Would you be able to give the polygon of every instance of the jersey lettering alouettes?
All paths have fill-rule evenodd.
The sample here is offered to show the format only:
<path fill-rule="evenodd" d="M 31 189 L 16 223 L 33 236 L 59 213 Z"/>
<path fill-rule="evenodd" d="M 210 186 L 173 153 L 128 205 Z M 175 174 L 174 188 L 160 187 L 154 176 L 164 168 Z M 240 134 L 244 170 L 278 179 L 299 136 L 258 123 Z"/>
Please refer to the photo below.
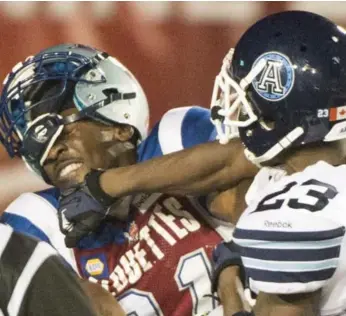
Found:
<path fill-rule="evenodd" d="M 233 235 L 234 240 L 241 248 L 242 259 L 253 291 L 280 294 L 288 294 L 310 292 L 322 289 L 322 296 L 320 302 L 321 315 L 326 316 L 346 315 L 346 240 L 345 236 L 346 216 L 346 165 L 335 167 L 320 161 L 301 172 L 285 177 L 281 172 L 281 179 L 271 180 L 264 190 L 258 192 L 256 199 L 252 191 L 250 205 L 239 220 Z"/>
<path fill-rule="evenodd" d="M 204 315 L 219 306 L 217 300 L 212 296 L 210 279 L 211 275 L 211 265 L 210 261 L 212 250 L 222 239 L 218 233 L 206 224 L 197 209 L 196 203 L 188 198 L 179 198 L 158 194 L 136 198 L 134 205 L 134 217 L 131 223 L 126 242 L 120 245 L 113 244 L 100 248 L 83 250 L 79 249 L 75 250 L 75 255 L 80 273 L 83 277 L 100 284 L 115 296 L 128 314 L 144 315 L 170 315 L 174 316 L 193 315 Z"/>

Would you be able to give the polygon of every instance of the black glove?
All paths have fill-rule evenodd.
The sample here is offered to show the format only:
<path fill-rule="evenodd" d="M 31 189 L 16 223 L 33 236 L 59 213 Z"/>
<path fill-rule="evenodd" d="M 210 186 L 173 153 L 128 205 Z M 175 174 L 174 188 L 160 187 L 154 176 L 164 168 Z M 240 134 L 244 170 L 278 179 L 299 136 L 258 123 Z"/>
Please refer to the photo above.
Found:
<path fill-rule="evenodd" d="M 68 248 L 76 247 L 81 238 L 92 233 L 96 232 L 105 218 L 111 206 L 117 199 L 110 196 L 103 192 L 99 184 L 99 178 L 103 171 L 93 170 L 85 177 L 85 181 L 81 184 L 75 187 L 62 191 L 60 196 L 58 213 L 60 229 L 65 236 L 65 243 Z"/>
<path fill-rule="evenodd" d="M 241 256 L 239 252 L 238 247 L 232 242 L 223 242 L 217 245 L 213 251 L 212 256 L 213 263 L 212 286 L 212 293 L 217 292 L 218 284 L 218 280 L 221 273 L 223 269 L 229 266 L 235 266 L 233 265 L 239 266 L 240 270 L 240 278 L 243 284 L 245 284 L 245 270 L 242 263 Z"/>

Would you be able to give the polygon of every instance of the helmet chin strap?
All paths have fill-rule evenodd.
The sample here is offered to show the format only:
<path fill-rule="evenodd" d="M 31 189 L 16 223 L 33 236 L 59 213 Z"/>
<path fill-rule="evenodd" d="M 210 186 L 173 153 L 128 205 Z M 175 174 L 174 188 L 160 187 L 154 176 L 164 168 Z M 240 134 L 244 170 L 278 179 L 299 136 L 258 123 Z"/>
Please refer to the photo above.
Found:
<path fill-rule="evenodd" d="M 246 148 L 244 151 L 244 153 L 247 159 L 254 164 L 259 168 L 262 168 L 261 163 L 268 161 L 272 159 L 278 155 L 281 151 L 288 147 L 297 139 L 302 135 L 304 134 L 304 129 L 301 127 L 297 127 L 289 133 L 284 137 L 277 143 L 266 152 L 262 155 L 257 157 L 250 151 Z"/>

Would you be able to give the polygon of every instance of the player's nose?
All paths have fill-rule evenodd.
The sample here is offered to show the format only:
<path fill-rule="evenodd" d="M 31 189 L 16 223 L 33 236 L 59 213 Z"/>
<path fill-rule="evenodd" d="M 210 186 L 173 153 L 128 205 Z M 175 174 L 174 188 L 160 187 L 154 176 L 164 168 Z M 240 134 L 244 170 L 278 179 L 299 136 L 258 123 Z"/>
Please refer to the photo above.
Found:
<path fill-rule="evenodd" d="M 61 154 L 67 150 L 67 146 L 61 141 L 57 140 L 50 150 L 49 151 L 45 162 L 47 163 L 49 162 L 56 161 L 60 155 Z"/>

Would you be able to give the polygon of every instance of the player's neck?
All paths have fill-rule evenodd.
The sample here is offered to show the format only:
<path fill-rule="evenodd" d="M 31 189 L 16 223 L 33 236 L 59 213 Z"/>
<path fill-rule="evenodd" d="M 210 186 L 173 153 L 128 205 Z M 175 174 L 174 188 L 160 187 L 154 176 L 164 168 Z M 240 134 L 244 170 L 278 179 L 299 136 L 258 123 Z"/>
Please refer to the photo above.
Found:
<path fill-rule="evenodd" d="M 336 144 L 330 144 L 323 146 L 322 144 L 321 146 L 304 148 L 297 151 L 291 155 L 286 158 L 285 163 L 285 168 L 288 174 L 290 174 L 304 170 L 305 168 L 318 162 L 319 161 L 324 161 L 332 165 L 336 166 L 345 163 L 345 158 L 338 145 Z"/>

